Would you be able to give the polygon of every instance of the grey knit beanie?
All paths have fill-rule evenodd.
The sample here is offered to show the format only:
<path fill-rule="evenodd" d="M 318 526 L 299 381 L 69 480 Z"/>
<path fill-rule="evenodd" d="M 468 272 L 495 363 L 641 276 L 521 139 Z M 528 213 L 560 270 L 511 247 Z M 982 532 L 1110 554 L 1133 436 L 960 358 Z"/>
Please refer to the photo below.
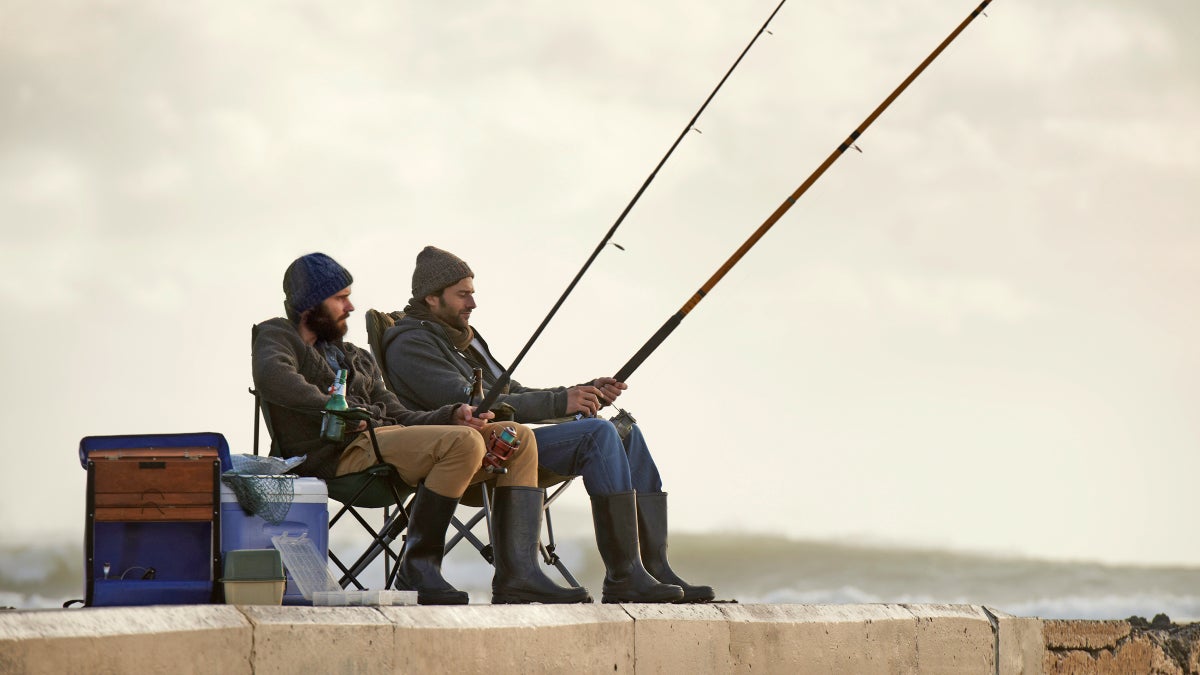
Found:
<path fill-rule="evenodd" d="M 434 294 L 466 277 L 475 277 L 468 264 L 450 252 L 431 246 L 426 246 L 417 256 L 412 279 L 412 298 L 419 301 L 429 295 Z"/>
<path fill-rule="evenodd" d="M 311 309 L 353 283 L 353 279 L 350 273 L 330 257 L 322 253 L 311 253 L 294 260 L 286 270 L 283 282 L 283 288 L 285 295 L 285 308 L 288 318 L 295 322 L 304 311 Z"/>

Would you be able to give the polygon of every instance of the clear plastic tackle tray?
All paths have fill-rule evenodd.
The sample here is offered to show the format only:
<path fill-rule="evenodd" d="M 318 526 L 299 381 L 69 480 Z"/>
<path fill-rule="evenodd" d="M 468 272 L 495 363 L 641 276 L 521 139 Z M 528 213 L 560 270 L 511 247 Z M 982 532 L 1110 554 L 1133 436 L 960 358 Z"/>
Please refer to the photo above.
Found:
<path fill-rule="evenodd" d="M 279 552 L 284 563 L 304 598 L 311 601 L 317 606 L 366 606 L 389 605 L 417 605 L 417 591 L 360 590 L 343 590 L 329 571 L 326 562 L 307 535 L 292 536 L 285 533 L 271 538 L 272 543 Z"/>

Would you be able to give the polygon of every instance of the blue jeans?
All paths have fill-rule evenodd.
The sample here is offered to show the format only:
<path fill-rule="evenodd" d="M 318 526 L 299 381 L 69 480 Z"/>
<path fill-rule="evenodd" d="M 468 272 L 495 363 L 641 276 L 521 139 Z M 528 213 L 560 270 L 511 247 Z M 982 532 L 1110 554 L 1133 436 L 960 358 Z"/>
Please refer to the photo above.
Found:
<path fill-rule="evenodd" d="M 606 495 L 635 490 L 640 493 L 662 492 L 661 477 L 639 428 L 635 425 L 623 443 L 613 424 L 601 418 L 588 418 L 535 428 L 533 432 L 537 440 L 539 464 L 561 475 L 581 475 L 588 495 Z"/>

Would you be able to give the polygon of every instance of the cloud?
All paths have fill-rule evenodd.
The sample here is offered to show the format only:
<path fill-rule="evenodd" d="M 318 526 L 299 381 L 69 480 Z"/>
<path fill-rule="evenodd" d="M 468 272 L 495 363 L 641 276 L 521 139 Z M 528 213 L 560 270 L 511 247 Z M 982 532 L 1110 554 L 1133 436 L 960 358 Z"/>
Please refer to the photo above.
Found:
<path fill-rule="evenodd" d="M 1200 168 L 1200 129 L 1193 120 L 1180 119 L 1164 111 L 1157 114 L 1149 114 L 1135 118 L 1092 117 L 1088 118 L 1051 118 L 1044 121 L 1046 135 L 1057 138 L 1057 152 L 1069 151 L 1082 155 L 1108 155 L 1118 162 L 1128 162 L 1163 170 Z"/>
<path fill-rule="evenodd" d="M 972 37 L 989 53 L 1003 56 L 989 60 L 987 75 L 1015 83 L 1036 84 L 1040 87 L 1069 85 L 1082 76 L 1100 76 L 1130 61 L 1137 61 L 1139 68 L 1169 62 L 1177 51 L 1186 34 L 1164 19 L 1163 12 L 1148 8 L 1148 3 L 1107 3 L 1072 0 L 1067 2 L 1043 3 L 999 3 L 988 12 L 991 16 L 987 30 L 980 30 Z"/>
<path fill-rule="evenodd" d="M 39 401 L 70 391 L 73 420 L 7 402 L 8 421 L 45 428 L 52 452 L 22 460 L 39 464 L 128 411 L 104 406 L 148 394 L 167 420 L 221 420 L 235 447 L 249 436 L 244 412 L 246 324 L 279 312 L 279 275 L 296 254 L 325 249 L 354 270 L 362 306 L 399 307 L 418 247 L 435 242 L 469 258 L 482 279 L 489 340 L 510 358 L 775 3 L 393 3 L 188 3 L 15 0 L 0 8 L 0 265 L 0 308 L 30 321 L 30 335 L 11 333 L 8 370 L 27 376 Z M 1195 429 L 1155 411 L 1190 409 L 1196 377 L 1196 267 L 1200 44 L 1191 35 L 1200 4 L 1175 0 L 997 3 L 861 139 L 863 154 L 849 153 L 727 278 L 639 374 L 633 397 L 675 486 L 689 485 L 688 466 L 722 466 L 729 452 L 688 435 L 697 430 L 768 450 L 745 457 L 746 474 L 803 458 L 794 447 L 881 448 L 849 458 L 826 453 L 819 460 L 843 477 L 836 489 L 863 488 L 861 466 L 927 494 L 971 481 L 975 473 L 940 460 L 946 451 L 1064 456 L 1047 438 L 1073 440 L 1095 462 L 1125 462 L 1152 421 L 1162 448 L 1185 448 Z M 631 354 L 968 11 L 938 0 L 822 0 L 786 6 L 673 157 L 616 236 L 626 252 L 608 247 L 534 350 L 524 372 L 535 385 L 607 373 Z M 1168 494 L 1174 511 L 1195 510 L 1181 471 L 1149 485 L 1129 485 L 1095 472 L 1085 487 L 1051 479 L 1062 519 L 1084 521 L 1092 493 Z M 949 436 L 935 412 L 952 403 L 1004 412 L 999 437 L 961 420 Z M 680 424 L 675 391 L 713 391 L 723 409 L 703 426 Z M 774 408 L 780 381 L 794 380 L 810 393 L 808 407 L 788 407 L 768 424 L 745 423 Z M 125 378 L 119 352 L 152 353 L 157 372 Z M 1031 404 L 1029 393 L 1057 381 L 1105 383 L 1088 397 L 1065 385 Z M 1030 541 L 1021 522 L 986 532 L 1002 547 Z M 861 510 L 823 520 L 828 530 L 873 520 Z M 1144 377 L 1152 353 L 1174 389 Z M 62 316 L 86 317 L 86 330 L 59 331 Z M 804 440 L 778 444 L 778 427 L 794 430 Z M 1126 415 L 1107 415 L 1121 390 Z M 578 339 L 599 333 L 596 346 L 580 351 Z"/>
<path fill-rule="evenodd" d="M 945 333 L 956 333 L 967 320 L 978 319 L 1007 324 L 1017 323 L 1029 317 L 1037 311 L 1036 302 L 1024 297 L 1009 283 L 995 279 L 961 278 L 957 279 L 890 276 L 883 281 L 882 290 L 886 304 L 902 315 L 931 320 Z"/>

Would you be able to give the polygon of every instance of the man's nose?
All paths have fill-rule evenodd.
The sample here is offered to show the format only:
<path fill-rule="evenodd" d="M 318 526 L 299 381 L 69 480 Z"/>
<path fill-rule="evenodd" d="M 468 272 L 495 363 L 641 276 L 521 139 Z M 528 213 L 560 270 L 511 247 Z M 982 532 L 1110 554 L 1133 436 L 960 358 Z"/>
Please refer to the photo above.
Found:
<path fill-rule="evenodd" d="M 469 309 L 473 309 L 478 306 L 474 300 L 473 296 L 468 296 L 466 303 L 466 307 Z"/>

